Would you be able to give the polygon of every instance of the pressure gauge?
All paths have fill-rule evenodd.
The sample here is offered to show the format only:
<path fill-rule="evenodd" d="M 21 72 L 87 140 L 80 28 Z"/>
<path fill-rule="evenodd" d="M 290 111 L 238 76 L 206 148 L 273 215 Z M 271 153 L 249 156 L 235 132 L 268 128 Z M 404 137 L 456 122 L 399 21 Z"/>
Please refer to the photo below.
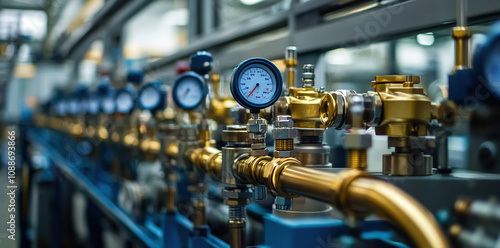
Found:
<path fill-rule="evenodd" d="M 282 87 L 282 79 L 279 69 L 270 61 L 263 58 L 252 58 L 243 62 L 234 69 L 231 79 L 230 89 L 234 98 L 239 104 L 245 108 L 250 109 L 251 112 L 258 113 L 260 109 L 268 107 L 275 103 L 281 95 Z"/>
<path fill-rule="evenodd" d="M 138 99 L 140 108 L 144 110 L 149 110 L 153 112 L 162 109 L 166 107 L 166 92 L 162 83 L 158 82 L 153 82 L 145 85 L 140 89 Z"/>
<path fill-rule="evenodd" d="M 498 22 L 492 26 L 490 32 L 488 33 L 487 40 L 478 50 L 474 57 L 474 69 L 477 70 L 478 78 L 480 79 L 480 83 L 493 93 L 494 97 L 498 101 L 500 98 L 500 22 Z"/>
<path fill-rule="evenodd" d="M 181 108 L 186 110 L 190 110 L 194 109 L 200 105 L 202 101 L 206 94 L 206 88 L 204 83 L 204 79 L 200 75 L 193 72 L 187 72 L 177 77 L 175 81 L 172 92 L 173 99 L 176 105 Z"/>
<path fill-rule="evenodd" d="M 58 100 L 54 106 L 54 110 L 55 114 L 59 116 L 63 116 L 66 115 L 67 110 L 66 105 L 64 100 Z"/>
<path fill-rule="evenodd" d="M 131 84 L 127 84 L 124 88 L 118 91 L 116 95 L 116 110 L 121 113 L 124 114 L 128 114 L 132 112 L 134 110 L 135 106 L 135 102 L 137 94 L 136 90 Z"/>
<path fill-rule="evenodd" d="M 101 98 L 100 107 L 102 112 L 109 115 L 113 114 L 116 110 L 116 106 L 114 96 L 114 94 L 108 93 L 110 94 L 103 95 Z"/>
<path fill-rule="evenodd" d="M 75 115 L 79 113 L 79 107 L 78 100 L 76 98 L 72 98 L 68 100 L 68 113 L 72 115 Z"/>
<path fill-rule="evenodd" d="M 98 97 L 95 94 L 91 94 L 93 95 L 90 95 L 87 101 L 87 113 L 91 115 L 95 115 L 99 113 L 100 106 Z"/>

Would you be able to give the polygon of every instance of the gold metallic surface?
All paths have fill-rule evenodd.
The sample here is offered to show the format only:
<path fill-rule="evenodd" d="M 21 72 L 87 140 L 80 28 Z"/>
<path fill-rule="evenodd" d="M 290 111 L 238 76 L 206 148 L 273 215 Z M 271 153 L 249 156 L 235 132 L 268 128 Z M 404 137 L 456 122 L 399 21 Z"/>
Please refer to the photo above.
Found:
<path fill-rule="evenodd" d="M 452 28 L 452 36 L 455 41 L 455 65 L 453 69 L 453 74 L 458 70 L 467 69 L 471 68 L 470 40 L 472 36 L 471 30 L 469 28 L 461 26 Z"/>
<path fill-rule="evenodd" d="M 289 151 L 293 150 L 294 146 L 294 140 L 292 139 L 276 139 L 275 142 L 275 150 L 280 151 Z"/>
<path fill-rule="evenodd" d="M 242 220 L 229 220 L 229 231 L 231 238 L 230 243 L 230 247 L 233 248 L 242 248 L 246 247 L 246 239 L 245 241 L 246 234 L 245 236 L 246 228 L 246 221 Z"/>
<path fill-rule="evenodd" d="M 193 203 L 193 223 L 194 227 L 199 227 L 207 224 L 206 213 L 206 207 L 205 202 L 201 201 L 198 201 Z"/>
<path fill-rule="evenodd" d="M 347 170 L 351 172 L 337 174 L 320 171 L 310 168 L 295 166 L 289 166 L 282 171 L 281 176 L 281 186 L 290 193 L 308 197 L 330 203 L 335 206 L 353 213 L 360 213 L 373 212 L 387 219 L 404 230 L 418 247 L 450 247 L 446 238 L 431 213 L 426 210 L 420 203 L 404 192 L 393 185 L 376 179 L 369 178 L 359 170 Z"/>
<path fill-rule="evenodd" d="M 178 143 L 179 142 L 171 142 L 173 143 L 169 143 L 165 150 L 166 155 L 170 158 L 175 159 L 178 157 L 179 150 Z"/>
<path fill-rule="evenodd" d="M 280 99 L 275 106 L 275 115 L 291 115 L 294 122 L 294 127 L 315 128 L 324 128 L 320 120 L 320 109 L 321 99 L 325 93 L 318 93 L 314 87 L 311 88 L 290 88 L 289 90 L 290 96 L 280 98 Z"/>
<path fill-rule="evenodd" d="M 347 164 L 349 168 L 357 169 L 366 170 L 367 166 L 367 150 L 359 149 L 350 149 L 352 150 L 348 150 Z"/>
<path fill-rule="evenodd" d="M 376 135 L 401 136 L 426 136 L 427 126 L 431 119 L 431 103 L 429 98 L 424 95 L 423 88 L 412 86 L 420 82 L 420 78 L 417 76 L 392 75 L 386 76 L 379 76 L 372 82 L 372 86 L 379 94 L 383 103 L 383 114 L 381 123 L 376 128 Z"/>
<path fill-rule="evenodd" d="M 456 200 L 454 207 L 455 213 L 458 217 L 463 218 L 467 216 L 469 214 L 470 206 L 472 202 L 468 199 L 461 199 L 457 201 Z"/>
<path fill-rule="evenodd" d="M 108 138 L 108 132 L 106 128 L 102 126 L 99 126 L 98 131 L 98 137 L 102 140 L 107 140 Z"/>
<path fill-rule="evenodd" d="M 196 148 L 188 149 L 185 155 L 187 159 L 201 171 L 209 174 L 215 181 L 221 181 L 222 163 L 222 152 L 218 149 L 211 147 L 207 146 L 202 148 Z"/>
<path fill-rule="evenodd" d="M 332 126 L 336 117 L 337 111 L 337 105 L 335 100 L 331 93 L 326 93 L 322 98 L 320 103 L 320 107 L 319 111 L 320 115 L 320 120 L 324 126 L 328 127 Z"/>
<path fill-rule="evenodd" d="M 211 119 L 215 121 L 220 124 L 230 125 L 233 124 L 233 119 L 232 119 L 230 114 L 231 112 L 231 108 L 235 106 L 237 104 L 233 98 L 228 96 L 224 96 L 226 97 L 218 97 L 210 99 L 206 118 Z"/>
<path fill-rule="evenodd" d="M 171 186 L 170 186 L 165 189 L 165 207 L 167 211 L 176 211 L 176 199 L 177 191 L 175 187 Z"/>
<path fill-rule="evenodd" d="M 364 178 L 360 178 L 353 181 L 349 186 L 347 192 L 347 199 L 348 208 L 358 210 L 369 209 L 380 216 L 386 218 L 395 225 L 403 229 L 412 240 L 417 247 L 451 247 L 446 237 L 431 213 L 416 200 L 395 186 L 386 182 L 373 179 Z"/>

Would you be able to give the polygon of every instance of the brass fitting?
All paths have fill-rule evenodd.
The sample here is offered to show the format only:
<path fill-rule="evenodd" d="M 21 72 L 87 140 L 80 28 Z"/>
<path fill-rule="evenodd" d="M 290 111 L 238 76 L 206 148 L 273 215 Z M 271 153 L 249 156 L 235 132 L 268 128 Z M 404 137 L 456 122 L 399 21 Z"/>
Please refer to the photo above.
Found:
<path fill-rule="evenodd" d="M 468 69 L 471 68 L 470 44 L 470 40 L 472 36 L 471 30 L 469 28 L 462 26 L 457 26 L 452 29 L 452 36 L 455 41 L 455 65 L 453 69 L 452 74 L 453 74 L 458 70 Z"/>
<path fill-rule="evenodd" d="M 366 170 L 367 166 L 367 150 L 361 149 L 352 149 L 348 150 L 347 166 L 350 168 L 358 169 L 362 170 Z"/>
<path fill-rule="evenodd" d="M 297 196 L 287 193 L 280 184 L 280 174 L 283 169 L 289 166 L 302 166 L 301 162 L 295 158 L 290 157 L 288 158 L 272 158 L 268 156 L 263 156 L 257 157 L 251 156 L 251 157 L 240 159 L 235 165 L 235 170 L 238 176 L 244 180 L 256 185 L 266 185 L 274 194 L 290 198 L 296 197 Z"/>
<path fill-rule="evenodd" d="M 375 128 L 377 135 L 384 135 L 401 137 L 402 136 L 426 136 L 427 126 L 431 120 L 431 101 L 424 93 L 423 88 L 419 87 L 414 87 L 414 84 L 420 83 L 420 77 L 416 76 L 395 75 L 377 76 L 371 85 L 380 96 L 383 106 L 382 122 Z"/>
<path fill-rule="evenodd" d="M 289 89 L 295 86 L 295 81 L 296 67 L 298 63 L 297 56 L 297 48 L 294 46 L 289 46 L 286 48 L 285 55 L 285 60 L 286 70 L 285 75 L 286 73 L 287 84 Z"/>
<path fill-rule="evenodd" d="M 141 141 L 139 147 L 142 152 L 143 152 L 145 159 L 149 161 L 153 161 L 156 160 L 158 154 L 161 148 L 160 142 L 156 139 L 148 137 L 142 140 Z"/>
<path fill-rule="evenodd" d="M 209 174 L 212 179 L 219 182 L 221 181 L 222 163 L 222 152 L 216 148 L 210 147 L 205 147 L 201 148 L 191 148 L 186 151 L 186 155 L 187 159 L 201 171 Z"/>

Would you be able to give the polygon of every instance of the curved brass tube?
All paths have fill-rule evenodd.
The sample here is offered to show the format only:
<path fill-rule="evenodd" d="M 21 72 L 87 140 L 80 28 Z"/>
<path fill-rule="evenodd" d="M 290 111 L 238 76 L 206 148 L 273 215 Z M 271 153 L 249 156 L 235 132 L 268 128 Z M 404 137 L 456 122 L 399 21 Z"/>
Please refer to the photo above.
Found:
<path fill-rule="evenodd" d="M 356 170 L 345 171 L 348 173 L 330 173 L 310 168 L 297 166 L 288 166 L 282 170 L 280 177 L 281 187 L 289 193 L 309 197 L 318 200 L 323 201 L 352 212 L 361 213 L 366 213 L 373 212 L 405 230 L 414 243 L 419 247 L 450 247 L 447 239 L 430 212 L 426 209 L 417 201 L 395 186 L 383 181 L 371 178 L 367 178 L 363 174 L 349 173 Z"/>
<path fill-rule="evenodd" d="M 449 243 L 430 212 L 417 201 L 398 188 L 386 182 L 368 178 L 358 178 L 351 183 L 347 190 L 347 203 L 350 208 L 355 208 L 359 206 L 366 206 L 376 213 L 380 216 L 386 218 L 394 224 L 405 230 L 418 247 L 450 247 Z"/>

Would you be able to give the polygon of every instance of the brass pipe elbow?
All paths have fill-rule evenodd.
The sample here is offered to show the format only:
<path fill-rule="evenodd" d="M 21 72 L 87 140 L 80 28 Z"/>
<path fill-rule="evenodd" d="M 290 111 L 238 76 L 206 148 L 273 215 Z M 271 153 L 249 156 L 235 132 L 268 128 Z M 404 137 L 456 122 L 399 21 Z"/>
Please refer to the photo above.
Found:
<path fill-rule="evenodd" d="M 282 171 L 280 177 L 280 187 L 284 189 L 291 194 L 301 195 L 332 204 L 347 213 L 362 216 L 372 212 L 386 219 L 404 230 L 418 247 L 451 247 L 446 237 L 430 212 L 417 201 L 407 194 L 392 184 L 376 179 L 370 178 L 366 172 L 354 169 L 345 171 L 340 173 L 329 173 L 305 167 L 295 166 L 288 166 Z"/>

